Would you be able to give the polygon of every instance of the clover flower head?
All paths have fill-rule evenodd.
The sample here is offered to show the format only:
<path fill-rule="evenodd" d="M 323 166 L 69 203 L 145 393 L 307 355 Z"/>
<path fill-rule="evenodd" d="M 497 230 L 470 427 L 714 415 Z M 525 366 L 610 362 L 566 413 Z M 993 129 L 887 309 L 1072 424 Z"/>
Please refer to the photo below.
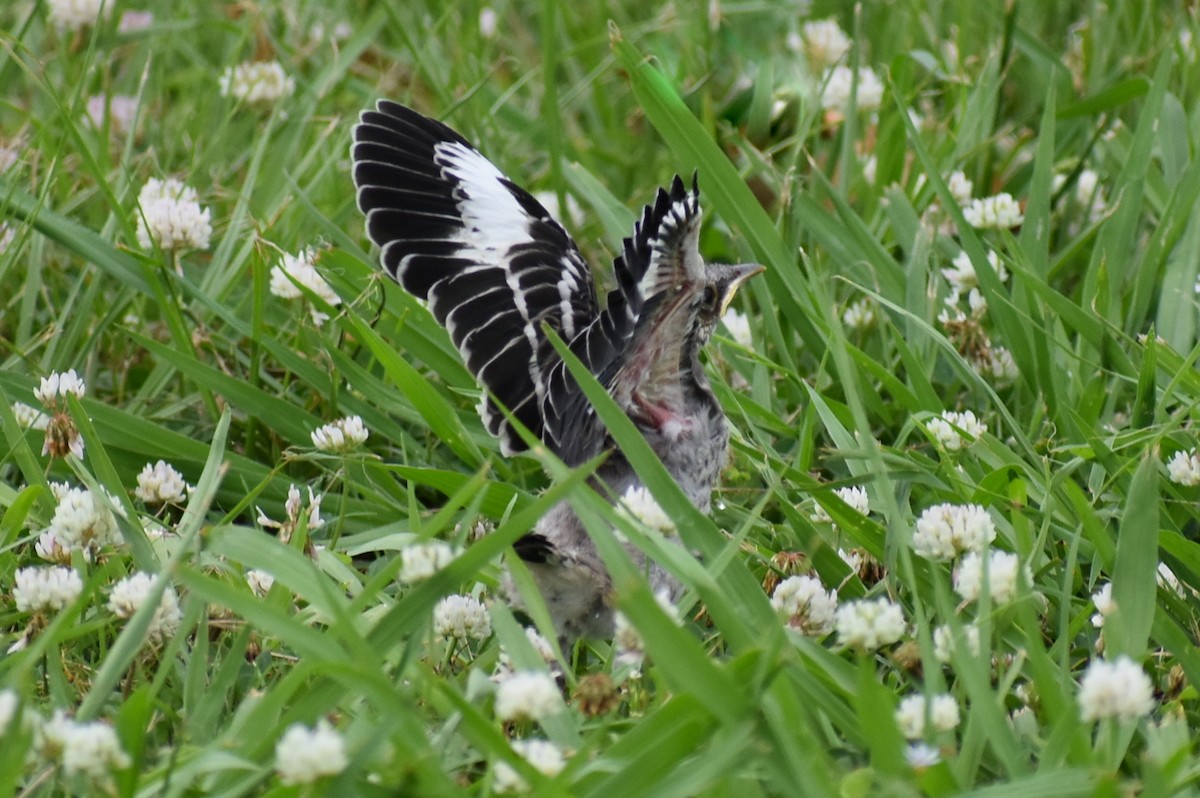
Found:
<path fill-rule="evenodd" d="M 79 574 L 71 568 L 59 566 L 29 567 L 18 569 L 15 575 L 15 585 L 12 592 L 14 603 L 19 611 L 32 611 L 36 612 L 59 611 L 74 602 L 82 592 L 83 584 Z"/>
<path fill-rule="evenodd" d="M 825 590 L 820 580 L 814 577 L 801 575 L 788 577 L 777 585 L 771 599 L 771 603 L 776 612 L 791 627 L 807 635 L 818 637 L 826 635 L 833 629 L 838 605 L 836 592 Z"/>
<path fill-rule="evenodd" d="M 267 62 L 245 62 L 225 69 L 219 81 L 220 92 L 222 96 L 227 96 L 246 103 L 270 105 L 290 96 L 295 91 L 295 80 L 287 75 L 282 65 L 277 60 Z"/>
<path fill-rule="evenodd" d="M 986 549 L 982 551 L 972 550 L 962 557 L 953 573 L 954 590 L 966 601 L 974 601 L 980 598 L 983 588 L 983 571 L 986 566 L 991 599 L 996 606 L 1010 603 L 1018 596 L 1022 573 L 1027 582 L 1033 579 L 1028 565 L 1022 565 L 1019 556 L 1009 552 Z"/>
<path fill-rule="evenodd" d="M 627 515 L 648 527 L 665 534 L 670 534 L 676 531 L 675 523 L 665 512 L 646 487 L 636 486 L 628 489 L 622 497 L 622 508 Z"/>
<path fill-rule="evenodd" d="M 1092 661 L 1084 672 L 1077 697 L 1083 721 L 1090 721 L 1113 718 L 1125 721 L 1132 721 L 1150 714 L 1155 707 L 1152 682 L 1142 668 L 1128 657 L 1123 655 L 1112 661 L 1097 659 Z"/>
<path fill-rule="evenodd" d="M 873 650 L 897 642 L 904 634 L 906 626 L 901 606 L 884 597 L 872 600 L 867 599 L 849 602 L 841 605 L 835 614 L 835 626 L 839 639 L 844 645 L 865 650 Z"/>
<path fill-rule="evenodd" d="M 328 452 L 345 452 L 360 446 L 367 440 L 369 433 L 360 416 L 355 415 L 342 418 L 320 427 L 312 432 L 311 436 L 313 444 L 317 449 Z"/>
<path fill-rule="evenodd" d="M 57 29 L 64 32 L 77 32 L 86 27 L 94 25 L 109 15 L 115 3 L 109 0 L 48 0 L 47 5 L 50 20 Z"/>
<path fill-rule="evenodd" d="M 439 540 L 430 540 L 425 542 L 410 544 L 401 550 L 402 566 L 398 579 L 402 582 L 412 584 L 427 579 L 446 566 L 458 555 L 458 551 L 449 544 Z"/>
<path fill-rule="evenodd" d="M 130 619 L 147 601 L 158 577 L 144 572 L 138 572 L 119 581 L 110 592 L 108 607 L 114 614 L 123 619 Z M 158 644 L 175 634 L 182 620 L 182 614 L 179 606 L 178 595 L 173 587 L 168 585 L 163 592 L 147 632 L 147 640 L 152 644 Z"/>
<path fill-rule="evenodd" d="M 924 736 L 926 727 L 926 712 L 934 730 L 940 732 L 950 731 L 959 725 L 960 714 L 957 702 L 950 694 L 938 694 L 927 699 L 925 695 L 915 694 L 903 698 L 895 714 L 897 723 L 905 737 L 910 740 L 918 740 Z"/>
<path fill-rule="evenodd" d="M 138 196 L 137 241 L 143 249 L 151 249 L 155 244 L 165 250 L 175 250 L 189 248 L 204 250 L 208 248 L 212 231 L 210 210 L 201 207 L 196 190 L 173 178 L 162 180 L 151 177 L 142 188 Z"/>
<path fill-rule="evenodd" d="M 348 759 L 344 737 L 326 720 L 322 718 L 313 728 L 300 723 L 291 725 L 280 738 L 275 749 L 275 769 L 283 783 L 288 785 L 311 784 L 326 776 L 336 775 L 347 768 Z"/>
<path fill-rule="evenodd" d="M 526 719 L 534 721 L 539 721 L 556 713 L 562 708 L 562 699 L 558 688 L 553 678 L 547 674 L 539 671 L 518 671 L 500 683 L 497 689 L 495 704 L 495 713 L 498 719 L 505 721 Z"/>
<path fill-rule="evenodd" d="M 182 504 L 191 488 L 185 481 L 182 474 L 164 460 L 159 460 L 152 464 L 147 463 L 137 477 L 137 486 L 134 491 L 135 496 L 147 504 Z"/>
<path fill-rule="evenodd" d="M 827 74 L 820 101 L 823 108 L 844 114 L 849 111 L 852 92 L 855 80 L 855 72 L 848 66 L 840 65 L 832 68 Z M 860 112 L 877 110 L 881 106 L 884 86 L 874 71 L 868 67 L 860 67 L 857 72 L 857 108 Z"/>
<path fill-rule="evenodd" d="M 465 642 L 472 640 L 485 640 L 491 633 L 491 622 L 485 606 L 472 596 L 455 594 L 445 597 L 434 607 L 433 626 L 435 634 L 440 638 Z"/>
<path fill-rule="evenodd" d="M 562 750 L 552 742 L 536 739 L 513 741 L 512 746 L 514 751 L 533 766 L 539 772 L 548 777 L 555 777 L 565 768 L 566 758 Z M 497 793 L 525 792 L 530 788 L 526 781 L 507 762 L 497 762 L 495 770 L 495 789 Z"/>
<path fill-rule="evenodd" d="M 1177 451 L 1166 464 L 1169 478 L 1174 483 L 1186 486 L 1193 486 L 1200 485 L 1200 452 L 1194 449 L 1189 452 Z"/>
<path fill-rule="evenodd" d="M 269 289 L 272 294 L 284 299 L 301 299 L 305 296 L 300 286 L 306 289 L 330 306 L 340 305 L 342 300 L 314 265 L 320 251 L 310 247 L 302 250 L 297 255 L 283 254 L 282 263 L 273 267 L 270 273 Z M 321 311 L 313 304 L 309 308 L 313 323 L 319 327 L 330 318 L 327 314 Z"/>
<path fill-rule="evenodd" d="M 54 546 L 68 552 L 82 549 L 86 558 L 90 559 L 103 548 L 119 545 L 121 538 L 115 516 L 106 503 L 90 490 L 77 488 L 67 488 L 61 495 L 46 532 L 54 538 Z M 118 506 L 114 500 L 110 499 L 114 506 Z"/>
<path fill-rule="evenodd" d="M 1002 193 L 997 195 L 973 200 L 962 211 L 968 224 L 977 229 L 1008 229 L 1020 226 L 1023 222 L 1023 215 L 1018 204 L 1010 194 Z"/>

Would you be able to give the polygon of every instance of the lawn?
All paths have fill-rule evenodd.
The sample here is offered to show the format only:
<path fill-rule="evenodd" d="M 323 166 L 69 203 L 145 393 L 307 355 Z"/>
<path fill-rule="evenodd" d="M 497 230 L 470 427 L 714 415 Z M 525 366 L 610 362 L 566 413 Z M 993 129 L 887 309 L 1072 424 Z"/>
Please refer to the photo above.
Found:
<path fill-rule="evenodd" d="M 865 796 L 1200 795 L 1197 696 L 1200 563 L 1197 334 L 1200 257 L 1200 25 L 1180 4 L 810 2 L 405 3 L 219 2 L 11 0 L 0 8 L 0 617 L 0 795 L 283 795 Z M 607 291 L 613 257 L 659 186 L 697 173 L 705 216 L 700 249 L 707 260 L 768 267 L 741 291 L 707 349 L 706 366 L 734 434 L 710 515 L 695 510 L 602 390 L 592 401 L 652 493 L 658 520 L 616 511 L 586 483 L 594 463 L 570 470 L 544 450 L 506 458 L 475 412 L 480 392 L 445 332 L 422 305 L 379 272 L 350 181 L 350 133 L 359 113 L 386 96 L 448 123 L 558 215 Z M 619 634 L 562 649 L 512 545 L 564 497 L 587 523 L 614 579 Z M 687 588 L 678 603 L 657 601 L 620 540 L 652 555 Z M 522 612 L 508 600 L 506 580 L 526 597 Z"/>

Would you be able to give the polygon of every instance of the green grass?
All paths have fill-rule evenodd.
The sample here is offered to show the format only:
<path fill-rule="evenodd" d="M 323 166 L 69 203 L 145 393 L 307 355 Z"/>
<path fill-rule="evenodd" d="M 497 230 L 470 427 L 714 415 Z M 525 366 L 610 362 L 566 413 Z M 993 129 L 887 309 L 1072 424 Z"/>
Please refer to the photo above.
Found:
<path fill-rule="evenodd" d="M 0 175 L 0 215 L 14 235 L 0 257 L 0 651 L 0 687 L 19 694 L 27 719 L 56 711 L 113 725 L 133 765 L 92 783 L 35 750 L 31 720 L 0 731 L 0 795 L 492 794 L 498 763 L 512 763 L 540 795 L 1195 795 L 1200 566 L 1196 487 L 1171 482 L 1164 462 L 1196 447 L 1200 158 L 1200 61 L 1180 33 L 1200 34 L 1194 19 L 1166 4 L 863 2 L 860 14 L 820 1 L 806 18 L 792 4 L 496 3 L 497 34 L 482 35 L 477 3 L 355 3 L 341 18 L 317 3 L 183 4 L 144 0 L 155 21 L 147 31 L 118 33 L 116 19 L 75 33 L 55 31 L 44 3 L 12 2 L 0 10 L 0 146 L 12 145 L 19 159 Z M 441 327 L 374 266 L 348 174 L 349 126 L 381 95 L 405 102 L 456 127 L 521 185 L 554 198 L 600 281 L 639 207 L 676 173 L 700 173 L 707 259 L 767 265 L 735 302 L 751 321 L 751 348 L 719 330 L 707 353 L 715 389 L 736 430 L 712 516 L 691 507 L 617 407 L 585 379 L 599 412 L 680 531 L 683 546 L 667 544 L 624 521 L 574 473 L 544 455 L 503 458 L 475 415 L 476 388 Z M 645 638 L 641 674 L 616 664 L 615 647 L 598 640 L 561 653 L 568 710 L 538 723 L 501 724 L 492 712 L 500 649 L 524 668 L 544 668 L 503 599 L 509 546 L 564 496 L 576 505 L 615 577 L 615 602 Z M 51 481 L 113 496 L 123 545 L 70 562 L 85 587 L 61 612 L 18 611 L 13 594 L 17 569 L 45 564 L 33 548 L 56 511 Z M 940 503 L 983 505 L 998 528 L 994 548 L 1016 553 L 1032 575 L 1011 604 L 960 601 L 949 564 L 917 557 L 910 542 L 921 511 Z M 769 603 L 771 584 L 800 571 L 818 576 L 842 601 L 889 596 L 903 607 L 908 627 L 902 641 L 868 653 L 788 629 Z M 805 21 L 834 16 L 855 43 L 845 62 L 872 68 L 886 84 L 880 107 L 827 115 L 816 102 L 822 75 L 785 41 Z M 214 221 L 211 247 L 166 254 L 138 246 L 136 196 L 147 178 L 172 176 L 195 188 Z M 1099 652 L 1136 661 L 1155 685 L 1155 710 L 1137 721 L 1082 720 L 1078 681 Z M 11 404 L 34 404 L 39 378 L 72 367 L 87 381 L 87 396 L 64 407 L 85 439 L 84 458 L 43 456 L 41 432 L 20 428 Z M 349 765 L 309 788 L 280 784 L 274 746 L 289 726 L 324 718 L 344 736 Z M 168 574 L 181 606 L 180 630 L 158 645 L 143 644 L 152 609 L 121 621 L 107 606 L 113 584 L 137 570 Z M 952 694 L 962 714 L 956 729 L 924 735 L 940 761 L 914 768 L 893 711 L 912 694 Z M 297 87 L 276 106 L 238 104 L 216 88 L 227 65 L 277 58 Z M 281 299 L 267 289 L 281 255 L 312 246 L 341 304 Z M 430 630 L 434 604 L 456 592 L 487 602 L 494 630 L 486 640 L 452 645 Z M 961 169 L 979 198 L 1007 191 L 1025 208 L 1019 229 L 972 230 L 946 182 Z M 963 251 L 974 265 L 987 314 L 956 330 L 939 319 L 951 288 L 941 273 Z M 656 603 L 613 528 L 665 562 L 687 588 L 678 623 Z M 164 458 L 195 486 L 184 506 L 155 509 L 134 496 L 138 471 Z M 435 537 L 466 549 L 450 566 L 414 587 L 398 582 L 403 547 Z M 138 124 L 125 135 L 82 122 L 91 95 L 138 95 Z M 315 451 L 309 433 L 344 415 L 361 415 L 371 437 L 346 455 Z M 956 452 L 931 435 L 928 421 L 946 411 L 973 410 L 989 431 Z M 550 779 L 525 766 L 508 744 L 515 738 L 547 738 L 569 753 L 565 771 Z M 321 496 L 322 527 L 276 530 L 291 485 Z M 934 657 L 933 629 L 979 626 L 980 654 L 959 646 L 945 666 Z M 614 676 L 617 705 L 594 717 L 573 694 L 597 672 Z M 979 351 L 1009 350 L 1017 376 L 998 380 L 977 369 Z M 1095 628 L 1092 594 L 1111 581 L 1116 610 Z M 866 489 L 872 512 L 862 517 L 834 492 L 850 485 Z M 837 552 L 854 547 L 872 555 L 875 568 L 854 573 Z M 270 571 L 276 586 L 259 596 L 245 582 L 249 569 Z M 876 322 L 856 327 L 843 314 L 865 298 Z M 309 30 L 350 23 L 336 45 Z M 1076 189 L 1094 173 L 1104 207 Z M 1183 587 L 1155 583 L 1164 562 Z M 332 318 L 314 325 L 312 303 Z"/>

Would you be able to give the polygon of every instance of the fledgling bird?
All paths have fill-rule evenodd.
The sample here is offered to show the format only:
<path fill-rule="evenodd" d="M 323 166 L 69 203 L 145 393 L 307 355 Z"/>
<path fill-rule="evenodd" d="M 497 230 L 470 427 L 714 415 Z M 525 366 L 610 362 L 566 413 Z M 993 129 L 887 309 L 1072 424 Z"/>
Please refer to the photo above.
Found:
<path fill-rule="evenodd" d="M 740 284 L 763 269 L 758 264 L 705 264 L 698 250 L 701 211 L 696 180 L 689 190 L 679 176 L 648 205 L 613 265 L 616 284 L 601 307 L 590 269 L 567 232 L 532 195 L 511 181 L 457 132 L 400 104 L 380 100 L 375 110 L 364 111 L 353 133 L 353 177 L 370 238 L 381 248 L 381 265 L 403 288 L 422 300 L 447 331 L 483 390 L 479 410 L 486 428 L 498 438 L 507 456 L 527 448 L 500 408 L 504 408 L 568 465 L 580 464 L 604 452 L 610 453 L 596 471 L 594 485 L 616 501 L 642 482 L 616 446 L 542 329 L 548 324 L 623 408 L 692 502 L 703 511 L 709 510 L 711 493 L 726 460 L 729 426 L 700 362 L 700 353 Z M 570 505 L 564 501 L 553 507 L 513 549 L 529 566 L 562 640 L 612 637 L 611 582 L 597 551 Z M 652 562 L 647 569 L 652 590 L 676 597 L 678 582 Z"/>

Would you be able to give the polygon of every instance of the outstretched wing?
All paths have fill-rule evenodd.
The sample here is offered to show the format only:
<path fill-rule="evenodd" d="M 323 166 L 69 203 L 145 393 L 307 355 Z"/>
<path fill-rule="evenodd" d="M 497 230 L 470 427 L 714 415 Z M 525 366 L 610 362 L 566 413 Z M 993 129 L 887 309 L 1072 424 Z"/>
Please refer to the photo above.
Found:
<path fill-rule="evenodd" d="M 538 437 L 546 437 L 544 413 L 552 365 L 561 363 L 545 339 L 543 322 L 570 342 L 598 318 L 598 306 L 590 270 L 565 230 L 532 195 L 512 182 L 453 129 L 394 102 L 380 101 L 375 111 L 364 111 L 353 135 L 352 160 L 359 208 L 366 214 L 368 235 L 381 249 L 381 264 L 402 287 L 425 301 L 438 321 L 446 327 L 465 362 L 486 392 L 479 409 L 487 429 L 498 438 L 506 455 L 527 448 L 496 404 L 502 405 Z"/>
<path fill-rule="evenodd" d="M 617 287 L 608 294 L 605 310 L 571 342 L 571 349 L 628 412 L 632 410 L 630 393 L 648 386 L 644 383 L 662 378 L 654 369 L 683 367 L 679 354 L 689 334 L 689 305 L 705 287 L 705 267 L 697 249 L 701 215 L 696 178 L 690 190 L 677 175 L 668 190 L 660 189 L 653 203 L 645 207 L 632 236 L 623 241 L 623 250 L 614 263 Z M 546 404 L 546 442 L 569 464 L 578 464 L 599 453 L 609 444 L 601 423 L 561 361 L 551 369 Z"/>

